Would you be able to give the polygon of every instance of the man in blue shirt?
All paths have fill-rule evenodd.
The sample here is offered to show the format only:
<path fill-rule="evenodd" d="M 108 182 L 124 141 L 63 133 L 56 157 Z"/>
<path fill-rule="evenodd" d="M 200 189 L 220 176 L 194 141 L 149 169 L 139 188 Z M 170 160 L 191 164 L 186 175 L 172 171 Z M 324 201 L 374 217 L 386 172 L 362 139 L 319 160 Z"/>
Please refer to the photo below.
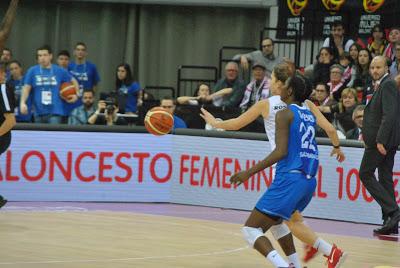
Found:
<path fill-rule="evenodd" d="M 62 123 L 67 123 L 67 121 L 69 125 L 69 115 L 70 117 L 72 111 L 76 108 L 82 106 L 82 99 L 80 98 L 79 97 L 77 101 L 72 103 L 64 102 L 64 107 L 65 115 L 62 120 Z M 62 68 L 68 71 L 68 67 L 70 63 L 70 55 L 68 51 L 66 50 L 61 50 L 57 55 L 57 65 Z M 74 77 L 74 85 L 78 88 L 79 88 L 79 84 Z"/>
<path fill-rule="evenodd" d="M 70 63 L 70 53 L 66 50 L 61 50 L 57 55 L 57 65 L 67 70 Z"/>
<path fill-rule="evenodd" d="M 95 65 L 89 61 L 86 60 L 87 56 L 87 48 L 86 44 L 82 42 L 78 42 L 75 46 L 74 53 L 75 61 L 69 63 L 68 70 L 72 75 L 79 83 L 80 95 L 81 97 L 84 90 L 92 90 L 96 93 L 97 86 L 100 80 L 99 74 Z"/>
<path fill-rule="evenodd" d="M 176 103 L 174 99 L 169 97 L 164 97 L 160 102 L 160 107 L 161 107 L 167 110 L 173 115 L 174 121 L 174 125 L 173 130 L 177 129 L 178 128 L 187 128 L 187 126 L 184 120 L 174 114 L 176 106 Z"/>
<path fill-rule="evenodd" d="M 65 116 L 64 102 L 72 103 L 77 101 L 78 96 L 74 95 L 70 96 L 66 101 L 62 99 L 59 93 L 62 83 L 66 82 L 70 82 L 74 83 L 72 76 L 67 71 L 60 67 L 51 63 L 52 59 L 52 49 L 48 46 L 44 46 L 37 49 L 37 59 L 39 64 L 34 66 L 30 67 L 24 79 L 24 85 L 20 102 L 20 110 L 22 114 L 27 114 L 28 110 L 26 102 L 30 94 L 32 94 L 35 111 L 34 117 L 36 123 L 41 123 L 60 124 L 62 121 L 62 117 Z"/>

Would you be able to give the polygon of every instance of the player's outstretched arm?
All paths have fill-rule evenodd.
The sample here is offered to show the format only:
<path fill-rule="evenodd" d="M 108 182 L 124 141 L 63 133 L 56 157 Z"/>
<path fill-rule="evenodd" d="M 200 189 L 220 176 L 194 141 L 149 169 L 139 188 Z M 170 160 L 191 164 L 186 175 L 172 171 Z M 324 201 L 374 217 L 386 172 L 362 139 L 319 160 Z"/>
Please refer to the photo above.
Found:
<path fill-rule="evenodd" d="M 313 113 L 317 120 L 317 124 L 326 132 L 334 147 L 331 152 L 331 156 L 335 155 L 337 160 L 342 163 L 345 159 L 345 155 L 341 150 L 339 146 L 340 144 L 339 137 L 338 137 L 336 129 L 334 127 L 325 117 L 320 111 L 315 104 L 308 100 L 306 100 L 307 106 L 311 109 L 309 110 Z"/>
<path fill-rule="evenodd" d="M 235 185 L 239 185 L 247 180 L 248 178 L 262 170 L 276 163 L 287 155 L 288 150 L 288 146 L 290 127 L 291 122 L 293 118 L 293 113 L 289 109 L 285 109 L 276 113 L 276 136 L 275 140 L 276 144 L 276 148 L 264 159 L 258 163 L 254 166 L 247 170 L 239 172 L 235 174 L 230 178 L 230 182 Z"/>
<path fill-rule="evenodd" d="M 8 37 L 11 30 L 12 25 L 15 18 L 18 4 L 19 0 L 11 0 L 7 11 L 1 24 L 0 29 L 0 50 L 3 50 L 6 41 Z"/>
<path fill-rule="evenodd" d="M 267 98 L 256 103 L 248 110 L 244 113 L 239 116 L 239 117 L 227 120 L 221 121 L 217 121 L 214 116 L 211 115 L 208 111 L 201 107 L 201 112 L 200 116 L 209 124 L 213 127 L 228 130 L 238 130 L 249 124 L 257 119 L 261 114 L 264 118 L 268 117 L 269 109 L 269 102 Z"/>

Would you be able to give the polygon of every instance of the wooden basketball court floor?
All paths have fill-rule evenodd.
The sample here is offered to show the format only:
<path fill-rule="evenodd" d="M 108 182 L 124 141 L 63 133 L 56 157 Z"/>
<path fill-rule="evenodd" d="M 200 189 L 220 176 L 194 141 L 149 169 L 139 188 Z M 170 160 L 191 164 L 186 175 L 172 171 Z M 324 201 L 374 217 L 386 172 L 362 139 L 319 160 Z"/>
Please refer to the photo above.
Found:
<path fill-rule="evenodd" d="M 108 267 L 117 268 L 134 267 L 147 268 L 159 267 L 190 268 L 194 267 L 239 268 L 273 267 L 253 249 L 248 248 L 241 235 L 240 229 L 249 212 L 167 204 L 129 204 L 107 203 L 33 203 L 11 202 L 0 211 L 0 268 L 11 267 L 23 268 L 50 267 L 58 268 L 71 267 L 93 268 Z M 317 231 L 327 240 L 334 242 L 347 251 L 349 255 L 343 267 L 359 268 L 386 267 L 400 267 L 400 244 L 394 236 L 388 241 L 371 237 L 373 225 L 369 225 L 308 219 L 309 225 Z M 320 255 L 306 265 L 308 268 L 325 267 L 325 259 Z M 300 256 L 303 251 L 302 244 L 296 240 L 296 245 Z"/>

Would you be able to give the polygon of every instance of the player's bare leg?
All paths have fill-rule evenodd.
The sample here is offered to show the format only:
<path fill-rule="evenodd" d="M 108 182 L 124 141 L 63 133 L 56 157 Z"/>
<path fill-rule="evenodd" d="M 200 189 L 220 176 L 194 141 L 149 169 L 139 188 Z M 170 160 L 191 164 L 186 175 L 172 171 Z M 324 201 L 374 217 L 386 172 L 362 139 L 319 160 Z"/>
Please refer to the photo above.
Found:
<path fill-rule="evenodd" d="M 317 236 L 315 232 L 308 226 L 304 222 L 303 218 L 300 212 L 296 211 L 292 216 L 290 220 L 286 222 L 293 235 L 307 245 L 308 245 L 305 257 L 302 259 L 306 262 L 310 260 L 315 256 L 318 251 L 324 254 L 324 256 L 328 258 L 328 267 L 336 268 L 340 266 L 346 258 L 346 254 L 339 248 L 334 244 L 332 245 Z"/>
<path fill-rule="evenodd" d="M 259 210 L 254 209 L 247 220 L 244 227 L 242 228 L 242 232 L 246 241 L 248 242 L 248 244 L 259 252 L 277 267 L 289 267 L 288 263 L 287 263 L 273 247 L 270 240 L 263 234 L 273 226 L 281 223 L 281 220 L 278 218 L 272 217 L 258 211 Z M 292 241 L 292 249 L 294 249 L 293 240 Z"/>

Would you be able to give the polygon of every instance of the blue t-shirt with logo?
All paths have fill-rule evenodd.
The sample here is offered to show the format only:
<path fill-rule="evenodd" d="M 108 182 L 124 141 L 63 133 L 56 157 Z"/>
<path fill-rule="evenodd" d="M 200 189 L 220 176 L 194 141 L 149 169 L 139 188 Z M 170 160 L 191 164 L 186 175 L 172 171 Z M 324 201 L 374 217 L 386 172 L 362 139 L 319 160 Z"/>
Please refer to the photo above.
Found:
<path fill-rule="evenodd" d="M 24 85 L 28 85 L 31 86 L 31 92 L 33 99 L 34 113 L 39 116 L 46 115 L 59 115 L 63 116 L 67 115 L 64 109 L 64 105 L 65 101 L 62 100 L 59 94 L 61 84 L 65 82 L 72 82 L 72 76 L 64 69 L 56 65 L 52 64 L 50 68 L 44 68 L 39 65 L 31 66 L 25 76 L 24 81 Z"/>
<path fill-rule="evenodd" d="M 68 66 L 68 70 L 73 77 L 78 81 L 80 88 L 80 96 L 82 96 L 83 90 L 88 90 L 88 89 L 92 90 L 94 86 L 95 86 L 99 83 L 100 79 L 96 66 L 92 63 L 88 61 L 84 62 L 86 63 L 80 64 L 76 64 L 75 62 L 71 62 Z"/>
<path fill-rule="evenodd" d="M 122 85 L 118 90 L 118 96 L 119 108 L 125 112 L 137 112 L 137 97 L 140 90 L 140 84 L 137 82 L 133 82 L 132 84 L 128 86 L 126 85 Z"/>
<path fill-rule="evenodd" d="M 31 122 L 32 117 L 33 113 L 33 109 L 32 94 L 29 94 L 26 104 L 28 108 L 28 114 L 21 114 L 20 111 L 19 105 L 22 93 L 22 89 L 24 84 L 24 77 L 18 80 L 15 80 L 10 77 L 8 81 L 8 83 L 12 85 L 14 88 L 14 93 L 16 101 L 16 105 L 14 113 L 16 117 L 16 121 L 19 122 Z"/>

